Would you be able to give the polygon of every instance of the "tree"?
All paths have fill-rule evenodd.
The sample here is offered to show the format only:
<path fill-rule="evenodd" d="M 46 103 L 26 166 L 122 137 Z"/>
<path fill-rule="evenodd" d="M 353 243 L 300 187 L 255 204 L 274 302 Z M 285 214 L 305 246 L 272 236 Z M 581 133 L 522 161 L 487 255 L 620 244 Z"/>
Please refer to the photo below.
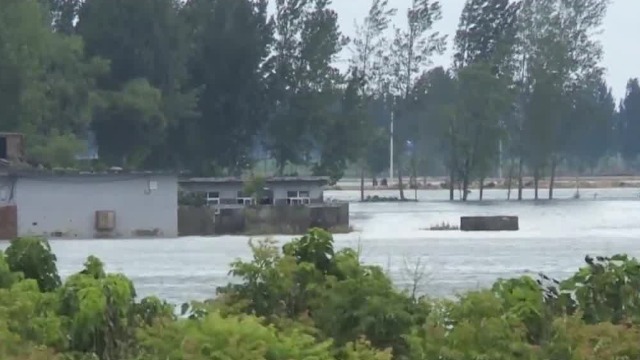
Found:
<path fill-rule="evenodd" d="M 353 48 L 353 57 L 351 60 L 351 66 L 362 80 L 361 87 L 362 95 L 366 102 L 370 101 L 376 96 L 380 96 L 383 92 L 382 88 L 383 84 L 385 59 L 385 48 L 388 44 L 387 40 L 384 36 L 384 32 L 388 29 L 391 17 L 395 16 L 397 10 L 393 8 L 388 9 L 388 0 L 372 0 L 368 14 L 361 24 L 356 23 L 356 35 L 352 42 Z M 361 201 L 364 200 L 364 170 L 366 161 L 365 156 L 371 149 L 373 136 L 370 131 L 363 137 L 369 140 L 362 145 L 361 165 L 361 180 L 360 185 Z M 366 124 L 367 131 L 374 126 L 370 118 Z"/>
<path fill-rule="evenodd" d="M 252 164 L 248 160 L 256 138 L 263 129 L 268 113 L 266 80 L 268 68 L 264 65 L 272 45 L 273 27 L 267 16 L 267 2 L 263 0 L 222 1 L 193 0 L 186 2 L 182 13 L 183 22 L 190 24 L 189 41 L 191 50 L 188 60 L 189 87 L 201 89 L 198 104 L 199 113 L 193 121 L 184 122 L 175 130 L 181 134 L 178 141 L 185 143 L 186 165 L 196 173 L 207 173 L 211 167 L 228 169 L 230 173 L 237 173 Z"/>
<path fill-rule="evenodd" d="M 185 28 L 179 16 L 180 1 L 172 0 L 144 0 L 138 1 L 116 0 L 89 0 L 83 2 L 79 10 L 76 31 L 83 38 L 88 56 L 100 56 L 110 61 L 110 73 L 100 78 L 99 88 L 108 93 L 125 92 L 119 95 L 107 94 L 106 109 L 100 113 L 100 119 L 94 123 L 102 158 L 122 165 L 123 155 L 136 159 L 135 166 L 150 164 L 157 168 L 174 159 L 167 155 L 166 129 L 174 129 L 173 125 L 192 115 L 195 93 L 184 87 L 186 72 L 187 45 Z M 124 105 L 115 100 L 126 98 L 131 95 L 128 91 L 135 91 L 139 101 L 143 92 L 150 103 L 144 105 L 151 112 L 150 108 L 157 105 L 163 121 L 161 127 L 151 126 L 151 131 L 146 131 L 141 127 L 148 126 L 148 122 L 138 120 L 136 116 L 127 116 L 130 112 L 122 110 Z M 145 150 L 134 154 L 127 153 L 132 147 L 127 144 L 124 154 L 118 147 L 121 136 L 130 138 L 136 143 L 144 144 Z M 157 89 L 159 101 L 151 100 L 158 98 L 150 88 Z M 109 133 L 104 129 L 112 129 Z M 172 149 L 171 154 L 177 153 Z"/>
<path fill-rule="evenodd" d="M 567 152 L 565 140 L 576 127 L 571 125 L 569 114 L 573 96 L 592 79 L 599 77 L 602 72 L 600 61 L 602 57 L 601 43 L 593 37 L 600 30 L 609 0 L 567 1 L 553 0 L 534 1 L 528 0 L 523 2 L 523 18 L 521 39 L 522 65 L 526 78 L 527 93 L 531 93 L 540 77 L 542 82 L 556 84 L 547 87 L 546 105 L 540 104 L 536 107 L 529 107 L 535 112 L 539 106 L 544 106 L 552 112 L 554 120 L 547 122 L 528 114 L 530 123 L 543 127 L 538 133 L 547 133 L 550 140 L 549 144 L 532 143 L 529 152 L 538 152 L 534 173 L 539 175 L 543 161 L 550 169 L 549 199 L 553 198 L 553 187 L 557 165 Z M 552 88 L 554 93 L 548 93 Z M 548 154 L 543 153 L 548 150 Z"/>
<path fill-rule="evenodd" d="M 640 144 L 638 144 L 637 137 L 640 132 L 640 86 L 638 78 L 628 80 L 625 97 L 620 104 L 618 130 L 621 134 L 622 150 L 622 154 L 628 161 L 632 162 L 636 161 L 640 152 Z"/>
<path fill-rule="evenodd" d="M 396 28 L 394 38 L 387 54 L 389 61 L 389 73 L 385 80 L 388 89 L 394 97 L 400 100 L 398 107 L 393 106 L 391 111 L 405 110 L 408 106 L 412 89 L 426 66 L 430 65 L 431 57 L 444 51 L 446 37 L 432 30 L 434 24 L 443 17 L 439 1 L 421 0 L 413 0 L 411 7 L 407 11 L 407 30 Z M 397 130 L 393 134 L 396 144 L 401 144 L 396 153 L 400 154 L 406 151 L 404 145 L 412 128 L 411 122 L 415 123 L 417 119 L 404 119 L 398 122 Z M 400 196 L 404 201 L 404 195 L 402 179 L 402 165 L 398 169 Z"/>
<path fill-rule="evenodd" d="M 459 90 L 464 93 L 468 91 L 487 92 L 490 88 L 495 94 L 486 94 L 487 98 L 492 100 L 461 104 L 464 108 L 470 106 L 474 107 L 462 110 L 463 115 L 457 119 L 463 123 L 470 121 L 476 124 L 472 126 L 462 125 L 466 129 L 474 129 L 470 134 L 474 139 L 465 138 L 455 141 L 460 144 L 466 143 L 466 149 L 460 151 L 459 167 L 462 180 L 463 200 L 467 199 L 469 184 L 476 175 L 480 180 L 480 199 L 482 199 L 484 179 L 495 163 L 500 166 L 500 145 L 504 128 L 503 120 L 509 108 L 509 89 L 511 85 L 514 47 L 517 34 L 517 15 L 521 3 L 504 0 L 468 0 L 462 13 L 458 30 L 455 39 L 455 67 L 459 72 L 470 66 L 474 66 L 486 75 L 495 77 L 493 84 L 484 89 L 480 88 L 468 89 L 476 84 L 461 81 Z M 503 97 L 504 101 L 496 101 Z M 453 136 L 461 135 L 454 132 Z M 491 81 L 487 76 L 486 81 Z"/>
<path fill-rule="evenodd" d="M 362 155 L 362 150 L 366 148 L 369 140 L 369 124 L 366 118 L 366 100 L 360 92 L 362 87 L 363 80 L 355 69 L 351 75 L 339 101 L 339 109 L 326 119 L 318 128 L 317 138 L 320 149 L 320 161 L 315 165 L 313 170 L 316 175 L 329 175 L 333 185 L 343 176 L 349 162 L 356 162 Z"/>
<path fill-rule="evenodd" d="M 571 108 L 571 118 L 577 129 L 573 130 L 573 135 L 569 140 L 570 144 L 568 153 L 580 174 L 588 168 L 592 173 L 600 160 L 608 153 L 612 146 L 615 111 L 615 104 L 613 96 L 604 79 L 598 79 L 577 93 Z"/>
<path fill-rule="evenodd" d="M 50 292 L 55 290 L 60 287 L 61 282 L 56 265 L 56 257 L 47 241 L 39 238 L 19 238 L 12 241 L 6 252 L 6 261 L 11 272 L 19 272 L 23 274 L 24 278 L 35 280 L 42 292 Z"/>
<path fill-rule="evenodd" d="M 44 96 L 44 89 L 40 80 L 44 76 L 47 57 L 47 50 L 50 37 L 49 31 L 45 21 L 45 13 L 37 0 L 3 0 L 0 4 L 0 41 L 3 45 L 0 49 L 0 111 L 0 129 L 4 131 L 27 131 L 37 126 L 45 111 L 42 105 Z"/>
<path fill-rule="evenodd" d="M 468 189 L 472 179 L 476 176 L 482 179 L 490 165 L 498 158 L 498 139 L 502 136 L 503 130 L 499 120 L 501 115 L 505 113 L 510 101 L 504 80 L 495 76 L 490 65 L 479 63 L 463 68 L 458 74 L 458 82 L 457 101 L 455 109 L 455 118 L 453 127 L 457 154 L 459 162 L 458 168 L 460 172 L 462 187 L 462 200 L 466 201 L 469 193 Z"/>
<path fill-rule="evenodd" d="M 418 134 L 417 152 L 433 163 L 440 157 L 444 165 L 448 169 L 450 196 L 451 201 L 454 197 L 454 186 L 458 171 L 457 156 L 454 133 L 452 129 L 453 123 L 453 113 L 456 101 L 457 92 L 457 85 L 452 73 L 439 66 L 426 72 L 416 83 L 412 92 L 412 102 L 411 107 L 413 115 L 423 120 L 417 123 L 415 133 Z"/>
<path fill-rule="evenodd" d="M 276 16 L 275 21 L 276 35 L 274 54 L 269 60 L 270 73 L 269 80 L 271 110 L 266 130 L 266 145 L 277 163 L 278 171 L 282 175 L 287 164 L 300 164 L 305 163 L 311 150 L 316 144 L 317 125 L 322 126 L 330 115 L 330 107 L 335 104 L 334 89 L 342 81 L 339 72 L 332 64 L 347 41 L 338 30 L 337 13 L 329 8 L 330 0 L 277 0 L 276 5 Z"/>

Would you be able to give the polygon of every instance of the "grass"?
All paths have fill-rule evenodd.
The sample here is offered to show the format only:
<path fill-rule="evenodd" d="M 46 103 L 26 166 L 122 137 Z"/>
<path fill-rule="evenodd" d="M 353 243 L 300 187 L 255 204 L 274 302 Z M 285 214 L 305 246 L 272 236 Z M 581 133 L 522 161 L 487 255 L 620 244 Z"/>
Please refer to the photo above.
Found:
<path fill-rule="evenodd" d="M 455 231 L 460 230 L 459 226 L 451 224 L 447 222 L 443 222 L 435 225 L 433 225 L 428 229 L 431 231 Z"/>

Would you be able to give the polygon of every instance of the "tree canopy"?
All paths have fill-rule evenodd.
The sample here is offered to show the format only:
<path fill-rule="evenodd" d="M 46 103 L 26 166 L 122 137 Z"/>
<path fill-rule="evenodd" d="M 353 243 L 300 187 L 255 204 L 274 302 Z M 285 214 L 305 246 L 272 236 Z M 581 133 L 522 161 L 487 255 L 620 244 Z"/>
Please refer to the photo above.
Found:
<path fill-rule="evenodd" d="M 517 166 L 517 177 L 551 178 L 551 187 L 556 174 L 597 172 L 606 158 L 620 155 L 630 172 L 637 169 L 640 151 L 634 139 L 639 135 L 638 81 L 630 79 L 625 97 L 617 105 L 604 78 L 603 49 L 597 36 L 608 7 L 608 0 L 569 1 L 565 0 L 466 0 L 455 34 L 441 34 L 435 30 L 443 15 L 440 1 L 414 0 L 407 9 L 398 9 L 388 0 L 370 0 L 366 17 L 356 20 L 356 32 L 349 37 L 339 28 L 339 17 L 330 0 L 113 0 L 0 0 L 0 130 L 26 133 L 28 161 L 48 167 L 94 167 L 117 166 L 132 169 L 184 169 L 196 175 L 240 175 L 256 172 L 287 174 L 303 172 L 329 176 L 335 181 L 356 173 L 378 177 L 389 167 L 390 118 L 394 117 L 394 162 L 400 184 L 406 173 L 448 177 L 452 198 L 455 185 L 465 188 Z M 76 155 L 95 137 L 100 158 L 90 163 L 79 162 Z M 450 66 L 433 67 L 432 57 L 442 53 L 450 42 L 455 56 Z M 393 24 L 397 13 L 404 24 Z"/>

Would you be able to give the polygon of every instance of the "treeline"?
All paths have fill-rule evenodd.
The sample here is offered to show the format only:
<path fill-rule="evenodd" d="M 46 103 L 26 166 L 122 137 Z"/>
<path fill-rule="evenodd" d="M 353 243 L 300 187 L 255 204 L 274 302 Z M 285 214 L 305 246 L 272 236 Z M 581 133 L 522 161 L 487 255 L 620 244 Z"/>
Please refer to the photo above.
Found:
<path fill-rule="evenodd" d="M 640 125 L 640 89 L 637 79 L 630 80 L 625 99 L 617 106 L 604 79 L 601 45 L 596 37 L 607 9 L 608 0 L 567 1 L 561 0 L 468 0 L 453 38 L 455 58 L 450 68 L 432 68 L 432 56 L 444 53 L 448 36 L 432 30 L 443 15 L 438 1 L 415 0 L 409 9 L 393 9 L 386 0 L 373 0 L 367 16 L 357 21 L 357 32 L 349 39 L 338 28 L 338 15 L 327 0 L 243 0 L 0 0 L 0 130 L 26 132 L 31 160 L 50 166 L 77 166 L 73 156 L 81 149 L 78 140 L 95 133 L 102 165 L 152 169 L 179 169 L 205 175 L 237 175 L 255 166 L 259 147 L 275 162 L 275 172 L 285 174 L 288 165 L 305 165 L 317 174 L 339 179 L 350 165 L 364 175 L 377 175 L 389 168 L 389 121 L 394 116 L 395 163 L 400 184 L 404 175 L 448 174 L 452 197 L 456 185 L 465 191 L 471 182 L 480 181 L 501 171 L 516 180 L 531 174 L 536 186 L 545 175 L 554 178 L 559 167 L 569 167 L 578 173 L 594 170 L 602 157 L 622 155 L 630 167 L 638 165 Z M 352 53 L 349 70 L 341 72 L 335 62 L 344 51 Z M 403 13 L 403 24 L 391 24 L 398 10 Z"/>
<path fill-rule="evenodd" d="M 640 303 L 637 291 L 640 281 L 638 261 L 625 256 L 585 258 L 586 264 L 567 280 L 559 281 L 543 276 L 499 280 L 489 289 L 469 292 L 452 299 L 431 299 L 415 292 L 397 290 L 381 268 L 362 264 L 353 249 L 335 250 L 330 234 L 314 229 L 309 234 L 278 248 L 270 240 L 252 244 L 253 259 L 233 262 L 231 272 L 238 281 L 218 289 L 216 300 L 183 304 L 179 310 L 155 297 L 138 299 L 132 282 L 123 275 L 106 273 L 99 259 L 90 256 L 81 271 L 61 281 L 56 268 L 56 259 L 46 242 L 39 239 L 16 239 L 0 256 L 0 357 L 4 360 L 152 360 L 205 360 L 222 359 L 245 360 L 307 359 L 322 360 L 410 360 L 433 359 L 453 360 L 492 359 L 578 359 L 640 359 Z"/>

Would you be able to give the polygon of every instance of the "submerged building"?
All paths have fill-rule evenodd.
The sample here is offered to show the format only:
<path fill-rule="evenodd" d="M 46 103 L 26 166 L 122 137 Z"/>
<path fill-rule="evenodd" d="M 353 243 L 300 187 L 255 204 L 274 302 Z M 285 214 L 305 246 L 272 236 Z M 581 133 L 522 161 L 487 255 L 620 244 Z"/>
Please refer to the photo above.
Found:
<path fill-rule="evenodd" d="M 10 239 L 20 236 L 44 236 L 48 238 L 76 238 L 81 239 L 108 238 L 177 237 L 178 174 L 151 172 L 134 172 L 111 171 L 102 173 L 46 170 L 20 165 L 23 154 L 22 137 L 15 134 L 0 134 L 0 200 L 0 239 Z"/>

